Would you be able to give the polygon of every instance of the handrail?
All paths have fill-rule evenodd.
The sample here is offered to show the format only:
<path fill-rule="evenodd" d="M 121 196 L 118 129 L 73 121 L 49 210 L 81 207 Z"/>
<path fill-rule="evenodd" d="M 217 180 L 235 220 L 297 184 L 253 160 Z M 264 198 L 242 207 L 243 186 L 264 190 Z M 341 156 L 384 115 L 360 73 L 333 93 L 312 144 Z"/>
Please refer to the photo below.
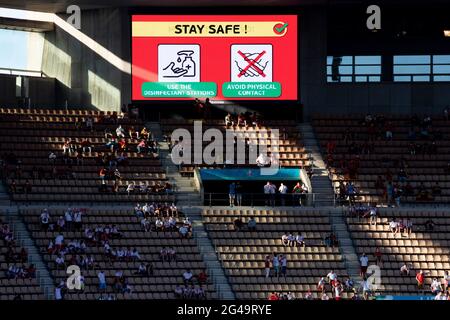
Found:
<path fill-rule="evenodd" d="M 0 74 L 12 75 L 23 76 L 34 76 L 29 74 L 36 74 L 34 75 L 42 78 L 47 76 L 43 71 L 39 70 L 28 70 L 24 69 L 6 68 L 1 68 L 0 66 Z"/>
<path fill-rule="evenodd" d="M 322 202 L 322 195 L 329 196 L 328 194 L 320 193 L 288 193 L 284 194 L 276 193 L 271 196 L 261 192 L 259 193 L 240 193 L 242 196 L 242 202 L 241 206 L 248 206 L 252 207 L 257 206 L 282 207 L 313 207 Z M 204 205 L 211 207 L 214 206 L 225 206 L 229 207 L 229 193 L 224 193 L 204 192 Z M 335 205 L 335 201 L 330 199 L 330 206 Z M 238 207 L 236 201 L 234 207 Z M 327 199 L 323 201 L 329 201 Z"/>

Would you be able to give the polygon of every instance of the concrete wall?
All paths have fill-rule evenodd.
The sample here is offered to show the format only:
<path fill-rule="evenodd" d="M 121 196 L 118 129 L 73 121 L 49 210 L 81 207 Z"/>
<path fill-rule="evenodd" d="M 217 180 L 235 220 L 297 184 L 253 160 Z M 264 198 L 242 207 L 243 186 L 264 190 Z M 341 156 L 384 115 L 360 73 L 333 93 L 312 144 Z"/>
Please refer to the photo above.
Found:
<path fill-rule="evenodd" d="M 46 34 L 44 48 L 42 71 L 51 77 L 55 77 L 58 81 L 58 93 L 56 99 L 57 104 L 63 105 L 67 99 L 69 106 L 82 106 L 105 110 L 120 110 L 121 105 L 130 101 L 131 84 L 130 75 L 121 71 L 108 60 L 108 56 L 100 56 L 85 44 L 58 27 L 55 30 Z M 83 11 L 81 15 L 81 27 L 80 31 L 114 54 L 126 61 L 130 61 L 129 18 L 127 10 L 123 9 L 102 9 L 100 10 Z"/>
<path fill-rule="evenodd" d="M 326 79 L 327 32 L 327 12 L 322 8 L 307 8 L 300 13 L 300 96 L 304 109 L 304 115 L 306 119 L 315 113 L 330 114 L 339 114 L 388 112 L 402 114 L 419 113 L 441 113 L 444 107 L 450 104 L 450 83 L 395 83 L 391 82 L 375 83 L 353 83 L 327 84 Z"/>
<path fill-rule="evenodd" d="M 47 107 L 49 108 L 55 106 L 55 79 L 51 78 L 28 77 L 29 83 L 28 95 L 31 101 L 31 107 Z M 1 107 L 19 107 L 19 98 L 16 98 L 16 76 L 6 75 L 0 75 L 0 87 Z"/>

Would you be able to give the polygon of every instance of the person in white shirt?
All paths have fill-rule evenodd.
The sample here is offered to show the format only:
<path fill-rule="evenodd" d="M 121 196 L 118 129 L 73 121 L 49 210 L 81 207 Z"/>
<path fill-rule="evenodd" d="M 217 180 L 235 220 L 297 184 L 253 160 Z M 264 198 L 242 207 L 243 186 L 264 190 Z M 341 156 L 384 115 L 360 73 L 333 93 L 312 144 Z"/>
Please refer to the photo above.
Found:
<path fill-rule="evenodd" d="M 55 259 L 57 269 L 58 271 L 60 267 L 63 271 L 64 270 L 66 266 L 63 255 L 59 255 L 56 259 L 56 261 Z"/>
<path fill-rule="evenodd" d="M 359 258 L 360 262 L 360 276 L 363 277 L 366 275 L 368 266 L 369 259 L 368 258 L 365 254 L 366 253 L 362 253 L 361 257 Z"/>
<path fill-rule="evenodd" d="M 374 225 L 377 226 L 377 209 L 375 207 L 371 207 L 369 212 L 369 216 L 370 218 L 369 223 L 370 225 Z"/>
<path fill-rule="evenodd" d="M 192 284 L 193 276 L 192 272 L 189 270 L 185 270 L 187 271 L 183 273 L 183 279 L 186 286 L 189 282 L 190 283 Z"/>
<path fill-rule="evenodd" d="M 401 267 L 400 270 L 400 274 L 403 276 L 408 276 L 410 272 L 410 270 L 406 264 L 405 262 Z"/>
<path fill-rule="evenodd" d="M 325 293 L 325 288 L 326 282 L 324 277 L 321 277 L 321 278 L 318 283 L 317 286 L 317 290 L 321 292 L 322 294 Z"/>
<path fill-rule="evenodd" d="M 327 275 L 328 281 L 329 279 L 329 284 L 333 286 L 334 282 L 338 279 L 337 275 L 332 269 Z"/>
<path fill-rule="evenodd" d="M 64 237 L 61 232 L 60 234 L 57 235 L 55 239 L 55 247 L 58 252 L 62 249 L 64 242 Z"/>
<path fill-rule="evenodd" d="M 432 282 L 430 286 L 431 290 L 431 292 L 435 295 L 443 291 L 441 283 L 439 282 L 437 278 L 433 278 Z"/>
<path fill-rule="evenodd" d="M 289 244 L 288 236 L 286 233 L 282 235 L 281 240 L 283 245 L 286 246 Z"/>
<path fill-rule="evenodd" d="M 256 159 L 256 163 L 259 167 L 263 167 L 267 165 L 268 163 L 267 157 L 262 153 L 260 153 L 258 157 Z"/>
<path fill-rule="evenodd" d="M 132 193 L 133 193 L 135 189 L 135 184 L 134 182 L 130 182 L 127 187 L 126 191 L 129 196 L 131 192 Z"/>
<path fill-rule="evenodd" d="M 161 219 L 157 218 L 155 222 L 155 228 L 157 232 L 159 231 L 163 231 L 163 221 Z"/>
<path fill-rule="evenodd" d="M 69 231 L 72 230 L 72 226 L 73 218 L 72 213 L 70 207 L 65 213 L 64 217 L 66 224 L 67 228 Z"/>
<path fill-rule="evenodd" d="M 116 134 L 118 138 L 125 138 L 125 131 L 120 124 L 119 126 L 116 130 Z"/>
<path fill-rule="evenodd" d="M 398 224 L 395 219 L 394 219 L 390 221 L 389 226 L 390 229 L 392 233 L 396 234 L 398 231 Z"/>
<path fill-rule="evenodd" d="M 285 206 L 286 204 L 286 198 L 288 189 L 287 186 L 282 183 L 281 184 L 278 190 L 280 194 L 280 198 L 281 206 Z"/>
<path fill-rule="evenodd" d="M 74 221 L 75 229 L 79 231 L 82 229 L 82 215 L 81 211 L 77 210 L 74 214 Z"/>
<path fill-rule="evenodd" d="M 49 213 L 48 213 L 47 209 L 44 209 L 40 216 L 41 226 L 42 230 L 47 231 L 49 227 L 50 217 Z"/>

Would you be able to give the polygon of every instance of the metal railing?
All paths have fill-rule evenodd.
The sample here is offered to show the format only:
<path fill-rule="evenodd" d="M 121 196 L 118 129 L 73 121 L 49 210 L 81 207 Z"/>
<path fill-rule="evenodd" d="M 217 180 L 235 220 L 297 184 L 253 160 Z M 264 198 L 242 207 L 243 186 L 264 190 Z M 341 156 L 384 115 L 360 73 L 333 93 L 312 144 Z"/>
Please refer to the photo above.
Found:
<path fill-rule="evenodd" d="M 11 75 L 20 76 L 24 76 L 41 77 L 47 77 L 45 73 L 41 71 L 37 70 L 14 69 L 12 68 L 0 68 L 0 74 Z"/>
<path fill-rule="evenodd" d="M 257 206 L 280 207 L 314 207 L 326 203 L 330 205 L 336 206 L 336 196 L 332 199 L 324 198 L 323 200 L 322 195 L 328 197 L 330 195 L 318 193 L 292 193 L 282 194 L 278 193 L 274 194 L 254 193 L 240 193 L 241 201 L 240 206 L 248 206 L 253 207 Z M 227 193 L 215 193 L 205 192 L 203 198 L 203 205 L 212 207 L 213 206 L 230 206 L 230 195 Z M 239 194 L 235 195 L 234 207 L 239 207 L 238 202 Z"/>

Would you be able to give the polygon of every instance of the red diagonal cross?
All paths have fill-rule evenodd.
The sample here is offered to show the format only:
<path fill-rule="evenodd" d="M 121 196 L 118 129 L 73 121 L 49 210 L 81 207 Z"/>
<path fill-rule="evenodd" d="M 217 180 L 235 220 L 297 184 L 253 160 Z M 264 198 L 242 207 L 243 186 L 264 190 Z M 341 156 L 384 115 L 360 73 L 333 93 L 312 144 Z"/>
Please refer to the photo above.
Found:
<path fill-rule="evenodd" d="M 240 77 L 246 73 L 249 68 L 252 68 L 258 72 L 258 74 L 264 77 L 266 76 L 263 71 L 259 67 L 255 65 L 261 58 L 266 52 L 267 51 L 263 51 L 253 60 L 250 59 L 246 56 L 245 56 L 239 49 L 238 54 L 241 55 L 244 60 L 249 63 L 238 75 L 238 77 Z"/>

